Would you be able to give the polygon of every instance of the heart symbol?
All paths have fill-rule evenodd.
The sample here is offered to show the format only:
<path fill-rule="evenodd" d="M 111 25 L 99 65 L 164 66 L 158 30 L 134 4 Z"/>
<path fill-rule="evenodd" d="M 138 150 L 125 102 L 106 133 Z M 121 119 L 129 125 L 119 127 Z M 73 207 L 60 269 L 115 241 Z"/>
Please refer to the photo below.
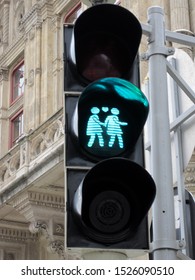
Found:
<path fill-rule="evenodd" d="M 108 112 L 109 110 L 109 108 L 107 107 L 102 107 L 102 111 L 104 112 Z"/>

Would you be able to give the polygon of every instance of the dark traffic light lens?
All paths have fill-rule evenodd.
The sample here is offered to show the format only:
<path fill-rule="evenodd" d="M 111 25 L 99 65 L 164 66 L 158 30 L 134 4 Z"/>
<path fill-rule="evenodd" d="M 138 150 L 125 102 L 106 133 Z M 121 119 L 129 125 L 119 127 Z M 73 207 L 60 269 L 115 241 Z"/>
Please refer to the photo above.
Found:
<path fill-rule="evenodd" d="M 96 35 L 94 39 L 94 34 L 88 34 L 88 37 L 86 37 L 87 44 L 82 48 L 82 44 L 78 52 L 77 59 L 79 60 L 79 64 L 77 66 L 80 73 L 84 78 L 91 82 L 97 80 L 101 78 L 110 77 L 123 77 L 126 72 L 128 72 L 129 66 L 129 62 L 127 58 L 128 56 L 128 51 L 124 45 L 119 39 L 107 34 L 101 33 Z"/>
<path fill-rule="evenodd" d="M 99 231 L 103 233 L 116 233 L 124 229 L 127 225 L 129 221 L 130 217 L 130 206 L 128 201 L 126 197 L 122 194 L 116 191 L 104 191 L 95 196 L 95 197 L 92 201 L 89 208 L 89 215 L 90 221 L 94 228 Z"/>
<path fill-rule="evenodd" d="M 101 78 L 110 77 L 118 77 L 126 79 L 129 75 L 135 58 L 137 53 L 141 38 L 142 32 L 141 24 L 133 14 L 128 10 L 117 5 L 106 4 L 102 5 L 96 5 L 88 9 L 79 16 L 74 25 L 74 50 L 73 61 L 80 76 L 84 78 L 86 83 L 94 81 Z"/>

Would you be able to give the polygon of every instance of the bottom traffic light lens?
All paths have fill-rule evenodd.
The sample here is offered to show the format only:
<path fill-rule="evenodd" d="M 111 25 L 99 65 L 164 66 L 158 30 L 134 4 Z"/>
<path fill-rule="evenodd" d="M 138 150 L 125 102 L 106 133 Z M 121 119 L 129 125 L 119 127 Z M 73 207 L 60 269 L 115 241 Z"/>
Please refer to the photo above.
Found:
<path fill-rule="evenodd" d="M 128 222 L 130 218 L 130 206 L 128 201 L 126 197 L 122 194 L 118 192 L 114 191 L 105 191 L 100 193 L 92 200 L 92 201 L 89 208 L 89 215 L 90 221 L 94 228 L 99 231 L 103 233 L 116 233 L 124 229 Z"/>
<path fill-rule="evenodd" d="M 146 216 L 149 209 L 154 199 L 156 191 L 155 183 L 149 173 L 143 168 L 134 162 L 123 158 L 110 158 L 100 162 L 90 169 L 74 194 L 72 212 L 74 218 L 79 230 L 82 231 L 83 235 L 93 241 L 107 245 L 114 244 L 122 242 L 135 235 L 138 227 Z"/>

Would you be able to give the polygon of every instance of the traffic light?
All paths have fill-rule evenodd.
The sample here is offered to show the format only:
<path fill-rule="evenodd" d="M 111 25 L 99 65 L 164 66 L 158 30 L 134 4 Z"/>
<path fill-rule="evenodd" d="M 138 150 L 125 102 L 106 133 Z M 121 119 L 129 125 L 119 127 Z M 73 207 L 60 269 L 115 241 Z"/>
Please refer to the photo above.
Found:
<path fill-rule="evenodd" d="M 184 196 L 185 194 L 185 206 L 184 204 L 186 216 L 185 214 L 186 222 L 186 235 L 187 233 L 186 239 L 187 243 L 186 244 L 188 258 L 189 257 L 194 260 L 195 260 L 195 200 L 192 194 L 192 193 L 185 189 Z M 177 240 L 182 240 L 181 232 L 182 230 L 181 228 L 182 226 L 179 211 L 179 204 L 181 203 L 181 199 L 178 195 L 178 188 L 174 186 L 174 192 L 175 206 L 177 210 L 176 213 L 176 232 Z"/>
<path fill-rule="evenodd" d="M 66 248 L 80 250 L 89 249 L 103 250 L 114 249 L 125 250 L 129 249 L 136 250 L 148 250 L 149 246 L 147 213 L 151 206 L 154 199 L 156 190 L 154 181 L 149 174 L 143 167 L 143 154 L 142 131 L 149 112 L 149 102 L 139 88 L 139 69 L 137 55 L 142 33 L 140 23 L 131 12 L 119 6 L 108 4 L 103 4 L 89 8 L 80 15 L 73 26 L 65 26 L 64 32 L 65 44 L 65 81 L 64 85 L 65 93 L 66 129 L 66 151 L 65 155 L 66 177 L 67 225 Z"/>
<path fill-rule="evenodd" d="M 195 260 L 195 200 L 193 196 L 189 191 L 185 190 L 186 204 L 186 215 L 188 220 L 187 221 L 187 229 L 189 245 L 189 257 L 194 260 Z"/>

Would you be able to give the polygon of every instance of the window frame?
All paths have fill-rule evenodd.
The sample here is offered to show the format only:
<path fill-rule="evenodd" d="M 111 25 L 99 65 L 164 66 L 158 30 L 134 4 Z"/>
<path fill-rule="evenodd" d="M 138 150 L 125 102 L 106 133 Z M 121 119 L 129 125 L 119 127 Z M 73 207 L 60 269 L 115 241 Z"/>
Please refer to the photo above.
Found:
<path fill-rule="evenodd" d="M 14 82 L 15 82 L 14 76 L 18 69 L 19 70 L 21 67 L 25 67 L 24 63 L 24 60 L 21 60 L 23 61 L 19 61 L 21 62 L 17 64 L 13 69 L 11 73 L 11 94 L 10 107 L 13 104 L 24 95 L 24 90 L 26 89 L 23 89 L 23 91 L 21 94 L 16 97 L 14 97 L 14 92 L 15 86 Z M 24 83 L 23 88 L 25 87 L 25 80 L 24 78 Z M 24 69 L 24 74 L 25 72 L 25 68 Z"/>
<path fill-rule="evenodd" d="M 10 142 L 9 144 L 10 148 L 11 148 L 17 144 L 17 140 L 23 135 L 24 131 L 24 115 L 23 108 L 21 108 L 11 117 L 10 118 Z M 22 125 L 20 129 L 19 127 L 19 130 L 18 137 L 14 138 L 14 123 L 18 117 L 19 117 L 22 116 Z"/>

